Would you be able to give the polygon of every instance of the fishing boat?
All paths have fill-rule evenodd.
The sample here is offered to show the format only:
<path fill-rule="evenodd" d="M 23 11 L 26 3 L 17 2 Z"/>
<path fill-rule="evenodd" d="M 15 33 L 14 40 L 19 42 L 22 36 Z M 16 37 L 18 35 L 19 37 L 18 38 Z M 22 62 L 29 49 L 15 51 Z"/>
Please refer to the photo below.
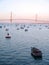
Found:
<path fill-rule="evenodd" d="M 5 38 L 11 38 L 11 37 L 8 32 L 7 35 Z"/>
<path fill-rule="evenodd" d="M 31 55 L 35 57 L 36 58 L 42 58 L 42 54 L 41 50 L 38 49 L 34 47 L 31 47 Z"/>

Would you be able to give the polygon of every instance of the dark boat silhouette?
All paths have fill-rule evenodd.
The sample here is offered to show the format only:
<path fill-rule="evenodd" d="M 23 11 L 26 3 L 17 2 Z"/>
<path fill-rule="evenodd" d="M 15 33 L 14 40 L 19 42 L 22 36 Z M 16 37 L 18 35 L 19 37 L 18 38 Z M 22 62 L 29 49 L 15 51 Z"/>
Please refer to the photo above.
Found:
<path fill-rule="evenodd" d="M 28 29 L 25 29 L 25 31 L 28 31 Z"/>
<path fill-rule="evenodd" d="M 19 30 L 19 28 L 16 29 Z"/>
<path fill-rule="evenodd" d="M 41 50 L 38 49 L 34 47 L 31 47 L 31 55 L 35 58 L 42 58 L 42 54 Z"/>
<path fill-rule="evenodd" d="M 6 32 L 7 31 L 10 29 L 6 28 Z"/>
<path fill-rule="evenodd" d="M 1 26 L 0 26 L 1 29 L 3 27 Z"/>
<path fill-rule="evenodd" d="M 20 28 L 23 29 L 25 28 L 21 26 Z"/>
<path fill-rule="evenodd" d="M 5 38 L 11 38 L 11 37 L 8 32 L 7 35 Z"/>

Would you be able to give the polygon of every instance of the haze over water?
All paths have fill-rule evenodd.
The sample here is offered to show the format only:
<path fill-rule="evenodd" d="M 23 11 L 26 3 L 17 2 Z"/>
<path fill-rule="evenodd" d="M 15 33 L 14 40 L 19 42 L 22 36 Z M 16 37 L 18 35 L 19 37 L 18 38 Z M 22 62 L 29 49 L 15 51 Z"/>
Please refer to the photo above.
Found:
<path fill-rule="evenodd" d="M 37 19 L 40 20 L 44 20 L 45 21 L 46 19 L 47 22 L 46 23 L 49 23 L 49 0 L 20 0 L 22 1 L 18 0 L 0 0 L 0 19 L 10 19 L 10 15 L 12 11 L 12 19 L 36 19 L 36 15 L 37 15 Z M 27 22 L 25 23 L 29 23 L 29 21 Z M 41 21 L 37 22 L 40 23 L 40 22 Z M 31 23 L 33 22 L 30 22 L 30 24 Z M 43 21 L 42 22 L 44 23 Z M 8 22 L 7 21 L 7 23 L 8 23 Z M 16 21 L 16 23 L 17 23 L 17 22 Z M 19 21 L 19 23 L 20 23 L 20 22 Z M 22 23 L 23 23 L 23 22 L 22 21 Z M 36 22 L 35 21 L 35 23 L 36 23 Z"/>
<path fill-rule="evenodd" d="M 0 0 L 0 65 L 49 65 L 49 0 Z M 31 56 L 31 47 L 35 47 L 41 50 L 42 54 L 42 59 L 35 59 L 35 58 Z M 12 38 L 8 39 L 4 38 L 8 35 L 6 34 L 9 33 L 11 37 Z"/>

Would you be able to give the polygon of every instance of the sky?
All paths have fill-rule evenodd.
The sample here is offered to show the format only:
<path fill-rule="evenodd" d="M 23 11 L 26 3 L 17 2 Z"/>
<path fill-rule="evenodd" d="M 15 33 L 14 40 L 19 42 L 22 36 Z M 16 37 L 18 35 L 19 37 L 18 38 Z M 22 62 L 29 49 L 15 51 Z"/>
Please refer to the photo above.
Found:
<path fill-rule="evenodd" d="M 11 10 L 13 14 L 13 18 L 22 19 L 35 19 L 36 13 L 38 15 L 38 19 L 40 19 L 49 20 L 49 0 L 0 0 L 0 19 L 7 18 L 11 17 L 10 16 Z"/>

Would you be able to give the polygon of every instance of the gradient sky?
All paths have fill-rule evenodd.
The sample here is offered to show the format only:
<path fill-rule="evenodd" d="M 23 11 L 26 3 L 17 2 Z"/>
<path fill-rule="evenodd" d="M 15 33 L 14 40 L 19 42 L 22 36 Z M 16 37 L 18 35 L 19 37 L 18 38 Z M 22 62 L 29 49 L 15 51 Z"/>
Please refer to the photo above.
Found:
<path fill-rule="evenodd" d="M 26 19 L 31 18 L 31 19 L 36 17 L 35 16 L 37 13 L 38 15 L 38 17 L 43 19 L 45 19 L 43 18 L 48 19 L 49 15 L 49 0 L 0 0 L 0 18 L 8 18 L 10 14 L 11 10 L 13 13 L 13 17 L 16 18 L 28 18 Z"/>

